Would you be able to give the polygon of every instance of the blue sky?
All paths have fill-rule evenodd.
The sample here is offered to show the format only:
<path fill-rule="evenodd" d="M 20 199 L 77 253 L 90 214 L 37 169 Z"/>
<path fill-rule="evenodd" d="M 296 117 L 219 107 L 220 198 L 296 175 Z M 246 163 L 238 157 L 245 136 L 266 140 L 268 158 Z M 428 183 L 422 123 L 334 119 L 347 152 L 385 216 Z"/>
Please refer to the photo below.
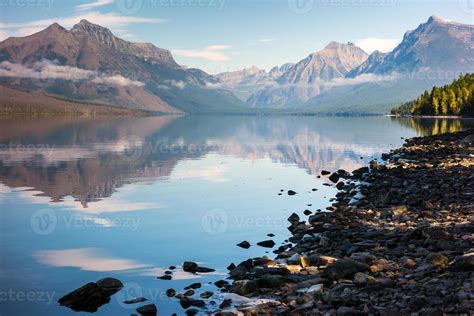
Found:
<path fill-rule="evenodd" d="M 82 18 L 109 28 L 118 36 L 131 41 L 148 41 L 159 47 L 170 49 L 178 63 L 188 66 L 201 68 L 211 73 L 215 73 L 255 66 L 266 69 L 288 62 L 295 62 L 322 48 L 331 41 L 354 42 L 369 52 L 375 49 L 385 51 L 389 50 L 400 41 L 407 30 L 413 29 L 433 15 L 463 23 L 474 24 L 474 0 L 322 0 L 211 0 L 84 0 L 80 1 L 40 0 L 0 0 L 0 40 L 10 36 L 22 36 L 34 33 L 56 21 L 68 29 Z"/>

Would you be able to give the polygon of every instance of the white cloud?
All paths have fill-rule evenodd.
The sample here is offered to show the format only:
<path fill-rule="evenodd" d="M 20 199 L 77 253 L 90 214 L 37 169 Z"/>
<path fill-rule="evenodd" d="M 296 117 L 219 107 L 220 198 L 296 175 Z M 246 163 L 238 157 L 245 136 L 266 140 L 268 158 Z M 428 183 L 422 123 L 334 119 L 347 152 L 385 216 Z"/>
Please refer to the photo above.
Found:
<path fill-rule="evenodd" d="M 110 85 L 121 86 L 132 86 L 130 85 L 137 86 L 144 86 L 144 83 L 126 78 L 120 75 L 115 75 L 113 76 L 97 77 L 92 80 L 92 82 L 100 84 Z"/>
<path fill-rule="evenodd" d="M 212 45 L 200 50 L 192 49 L 176 49 L 171 51 L 178 56 L 192 58 L 200 58 L 213 61 L 227 61 L 231 59 L 222 51 L 230 49 L 231 47 L 227 45 Z"/>
<path fill-rule="evenodd" d="M 66 28 L 70 28 L 81 20 L 85 19 L 92 23 L 93 23 L 115 30 L 119 30 L 127 25 L 140 23 L 151 24 L 157 24 L 167 22 L 163 19 L 153 18 L 146 18 L 130 16 L 124 16 L 113 13 L 87 12 L 88 13 L 79 14 L 69 17 L 62 17 L 54 19 L 47 19 L 35 20 L 24 23 L 0 23 L 0 40 L 10 36 L 25 36 L 39 31 L 49 26 L 55 22 Z"/>
<path fill-rule="evenodd" d="M 75 10 L 78 11 L 82 11 L 96 8 L 97 7 L 104 6 L 110 4 L 114 2 L 114 0 L 96 0 L 96 1 L 89 3 L 79 5 L 75 6 Z"/>
<path fill-rule="evenodd" d="M 371 38 L 366 38 L 356 42 L 356 45 L 363 49 L 365 51 L 369 53 L 371 53 L 377 50 L 381 52 L 389 52 L 393 50 L 399 43 L 400 41 L 396 39 L 391 39 Z"/>
<path fill-rule="evenodd" d="M 258 42 L 263 43 L 268 43 L 273 42 L 276 40 L 273 38 L 261 38 L 257 40 Z"/>
<path fill-rule="evenodd" d="M 74 81 L 85 80 L 90 80 L 95 83 L 100 84 L 119 86 L 145 86 L 142 82 L 129 79 L 119 75 L 108 76 L 92 70 L 87 70 L 74 67 L 57 65 L 47 59 L 34 64 L 30 67 L 21 64 L 13 63 L 6 61 L 0 63 L 0 77 L 30 78 L 43 80 L 46 79 L 58 79 Z"/>
<path fill-rule="evenodd" d="M 186 85 L 184 81 L 175 81 L 173 80 L 169 83 L 173 86 L 177 87 L 179 89 L 184 89 Z"/>
<path fill-rule="evenodd" d="M 393 74 L 381 76 L 373 74 L 363 74 L 353 78 L 337 78 L 330 81 L 322 84 L 326 86 L 331 87 L 349 85 L 354 85 L 363 83 L 376 82 L 380 82 L 396 80 L 399 76 L 397 74 Z"/>

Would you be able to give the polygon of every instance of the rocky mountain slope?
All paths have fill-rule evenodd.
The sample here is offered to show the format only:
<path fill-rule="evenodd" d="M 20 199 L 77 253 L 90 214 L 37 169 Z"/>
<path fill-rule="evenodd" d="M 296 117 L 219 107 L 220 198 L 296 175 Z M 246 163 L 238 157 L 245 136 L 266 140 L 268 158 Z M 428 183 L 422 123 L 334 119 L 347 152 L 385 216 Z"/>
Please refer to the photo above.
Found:
<path fill-rule="evenodd" d="M 0 83 L 28 90 L 39 90 L 76 100 L 108 104 L 135 109 L 141 109 L 169 113 L 219 111 L 215 104 L 220 104 L 227 112 L 237 108 L 243 104 L 232 93 L 219 89 L 210 89 L 207 84 L 216 82 L 214 78 L 202 71 L 194 69 L 186 69 L 177 64 L 168 50 L 159 48 L 149 43 L 134 43 L 123 40 L 115 36 L 106 28 L 82 20 L 71 29 L 67 30 L 55 23 L 44 30 L 29 36 L 18 38 L 10 38 L 0 43 Z"/>

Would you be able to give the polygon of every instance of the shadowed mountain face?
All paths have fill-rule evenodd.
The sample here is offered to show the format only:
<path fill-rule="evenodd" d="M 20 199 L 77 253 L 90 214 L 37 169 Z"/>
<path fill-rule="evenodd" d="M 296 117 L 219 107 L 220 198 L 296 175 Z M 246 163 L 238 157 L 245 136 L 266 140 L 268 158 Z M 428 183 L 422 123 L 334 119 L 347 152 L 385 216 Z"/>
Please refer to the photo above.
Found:
<path fill-rule="evenodd" d="M 109 197 L 120 187 L 137 182 L 152 182 L 173 175 L 176 165 L 181 161 L 204 158 L 209 154 L 236 157 L 252 161 L 264 158 L 286 165 L 295 165 L 316 177 L 322 170 L 355 169 L 365 164 L 359 157 L 370 157 L 379 154 L 386 149 L 377 144 L 377 136 L 382 129 L 385 135 L 397 135 L 399 125 L 385 118 L 357 118 L 273 117 L 158 117 L 152 118 L 90 119 L 83 118 L 15 119 L 2 119 L 0 126 L 0 183 L 12 188 L 31 188 L 37 195 L 48 197 L 57 202 L 71 197 L 80 202 L 83 208 L 94 202 Z M 421 123 L 415 120 L 400 121 L 402 125 L 420 130 L 425 134 L 457 130 L 465 128 L 460 122 L 426 120 Z M 393 142 L 399 141 L 399 137 L 393 136 Z M 384 135 L 384 144 L 388 141 Z"/>
<path fill-rule="evenodd" d="M 229 92 L 218 89 L 210 89 L 207 85 L 215 83 L 215 79 L 202 71 L 184 68 L 177 64 L 168 50 L 159 48 L 149 43 L 134 43 L 125 41 L 115 36 L 106 28 L 82 20 L 69 31 L 57 24 L 53 24 L 44 30 L 32 35 L 20 38 L 10 38 L 0 43 L 0 80 L 5 84 L 24 89 L 45 91 L 51 94 L 77 100 L 115 105 L 133 109 L 139 109 L 169 113 L 218 111 L 224 109 L 231 111 L 241 105 L 240 101 Z"/>
<path fill-rule="evenodd" d="M 433 70 L 450 71 L 455 73 L 464 72 L 470 72 L 474 70 L 474 40 L 473 35 L 474 27 L 471 25 L 466 25 L 444 20 L 438 17 L 432 16 L 427 22 L 422 24 L 416 29 L 405 34 L 402 42 L 390 53 L 383 55 L 378 52 L 374 52 L 372 56 L 363 64 L 349 73 L 347 77 L 354 77 L 366 73 L 371 73 L 379 75 L 384 75 L 392 73 L 397 73 L 402 74 L 428 70 Z"/>

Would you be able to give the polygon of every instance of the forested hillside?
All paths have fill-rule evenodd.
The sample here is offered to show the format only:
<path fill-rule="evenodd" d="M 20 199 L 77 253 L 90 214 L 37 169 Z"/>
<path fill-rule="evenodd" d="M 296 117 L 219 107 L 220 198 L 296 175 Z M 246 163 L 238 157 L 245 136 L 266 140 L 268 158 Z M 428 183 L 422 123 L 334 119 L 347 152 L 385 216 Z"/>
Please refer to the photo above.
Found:
<path fill-rule="evenodd" d="M 390 112 L 395 115 L 413 115 L 436 116 L 445 116 L 449 115 L 458 116 L 474 116 L 474 74 L 466 74 L 461 76 L 450 84 L 445 85 L 442 87 L 435 87 L 430 91 L 427 90 L 415 100 L 407 102 L 396 108 Z"/>

